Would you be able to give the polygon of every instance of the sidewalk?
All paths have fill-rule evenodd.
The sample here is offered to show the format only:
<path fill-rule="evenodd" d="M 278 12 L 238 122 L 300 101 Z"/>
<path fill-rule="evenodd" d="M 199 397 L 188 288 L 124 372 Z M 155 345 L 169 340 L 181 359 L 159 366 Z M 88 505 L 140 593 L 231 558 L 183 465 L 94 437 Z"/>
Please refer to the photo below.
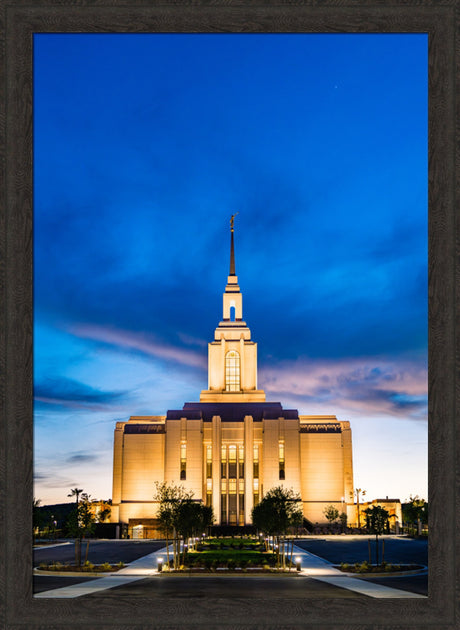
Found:
<path fill-rule="evenodd" d="M 305 576 L 371 597 L 376 598 L 426 598 L 426 596 L 405 591 L 386 586 L 364 581 L 358 578 L 348 576 L 327 561 L 301 548 L 294 545 L 294 557 L 299 557 L 301 560 L 301 573 Z"/>
<path fill-rule="evenodd" d="M 126 567 L 111 575 L 80 583 L 35 594 L 34 597 L 39 598 L 74 598 L 95 593 L 149 577 L 160 576 L 157 570 L 158 558 L 162 558 L 166 562 L 166 547 L 142 557 L 132 562 Z"/>

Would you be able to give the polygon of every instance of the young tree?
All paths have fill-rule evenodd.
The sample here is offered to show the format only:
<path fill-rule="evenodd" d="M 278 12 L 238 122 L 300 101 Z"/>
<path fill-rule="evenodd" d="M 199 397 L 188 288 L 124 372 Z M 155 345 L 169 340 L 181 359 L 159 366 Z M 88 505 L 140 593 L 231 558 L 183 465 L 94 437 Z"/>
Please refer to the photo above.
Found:
<path fill-rule="evenodd" d="M 346 530 L 348 517 L 346 512 L 343 512 L 339 514 L 339 519 L 341 523 L 342 534 Z"/>
<path fill-rule="evenodd" d="M 285 535 L 291 527 L 301 525 L 303 516 L 302 509 L 299 504 L 301 501 L 300 495 L 294 493 L 292 489 L 287 489 L 281 486 L 272 488 L 268 491 L 258 505 L 253 508 L 252 513 L 253 524 L 260 530 L 269 536 L 273 536 L 276 541 L 276 557 L 277 567 L 280 567 L 280 543 L 283 542 L 283 561 L 285 557 L 284 552 Z"/>
<path fill-rule="evenodd" d="M 389 516 L 389 512 L 384 508 L 380 506 L 372 506 L 372 508 L 367 508 L 364 512 L 366 516 L 366 526 L 368 530 L 376 535 L 376 564 L 379 565 L 379 559 L 378 536 L 384 533 L 387 527 Z"/>
<path fill-rule="evenodd" d="M 168 485 L 166 482 L 155 482 L 156 491 L 153 499 L 159 503 L 157 517 L 166 539 L 167 559 L 167 563 L 169 567 L 169 540 L 172 539 L 173 545 L 173 560 L 174 568 L 178 568 L 179 560 L 179 542 L 177 536 L 179 531 L 178 526 L 178 511 L 181 503 L 192 499 L 193 494 L 186 491 L 183 486 L 177 486 L 173 484 Z"/>
<path fill-rule="evenodd" d="M 428 519 L 428 503 L 424 499 L 420 499 L 418 495 L 413 496 L 415 497 L 410 496 L 409 501 L 402 504 L 402 513 L 404 522 L 409 523 L 415 523 L 419 520 L 424 523 L 427 523 Z"/>
<path fill-rule="evenodd" d="M 76 508 L 71 512 L 67 521 L 67 529 L 71 536 L 75 537 L 75 562 L 77 566 L 81 566 L 81 547 L 83 538 L 92 534 L 94 531 L 96 519 L 91 507 L 90 495 L 83 493 L 79 489 L 79 495 L 81 492 L 81 500 L 77 502 Z M 89 541 L 88 539 L 85 557 L 85 561 L 88 559 Z"/>
<path fill-rule="evenodd" d="M 96 517 L 96 521 L 99 523 L 103 523 L 110 517 L 111 513 L 111 508 L 109 507 L 105 507 L 98 512 Z"/>
<path fill-rule="evenodd" d="M 331 504 L 331 505 L 326 506 L 326 507 L 323 511 L 324 514 L 326 518 L 331 524 L 339 518 L 339 512 L 337 508 Z"/>

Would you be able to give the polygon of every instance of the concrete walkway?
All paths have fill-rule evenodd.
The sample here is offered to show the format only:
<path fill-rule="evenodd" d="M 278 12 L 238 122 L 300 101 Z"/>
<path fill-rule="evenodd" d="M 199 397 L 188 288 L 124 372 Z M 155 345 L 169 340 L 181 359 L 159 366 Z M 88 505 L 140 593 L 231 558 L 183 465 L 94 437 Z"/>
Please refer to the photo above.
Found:
<path fill-rule="evenodd" d="M 426 596 L 409 592 L 378 584 L 365 581 L 355 577 L 351 577 L 336 568 L 329 562 L 301 548 L 294 545 L 294 557 L 301 559 L 302 574 L 308 577 L 342 588 L 353 591 L 360 594 L 375 598 L 426 598 Z"/>
<path fill-rule="evenodd" d="M 426 596 L 369 582 L 348 576 L 336 568 L 329 562 L 294 545 L 294 558 L 301 558 L 301 575 L 310 578 L 331 584 L 337 587 L 346 589 L 364 595 L 375 598 L 426 598 Z M 166 547 L 158 551 L 151 553 L 132 562 L 125 568 L 111 575 L 35 594 L 35 598 L 74 598 L 92 594 L 149 577 L 161 577 L 157 570 L 158 558 L 162 558 L 166 562 Z M 238 576 L 244 579 L 245 574 Z M 170 548 L 172 554 L 172 544 Z"/>
<path fill-rule="evenodd" d="M 95 593 L 149 577 L 160 576 L 157 569 L 158 562 L 158 558 L 163 558 L 164 563 L 166 560 L 166 547 L 142 557 L 132 562 L 126 567 L 111 575 L 60 588 L 50 590 L 35 594 L 34 597 L 39 598 L 74 598 Z M 170 549 L 172 553 L 172 545 Z"/>

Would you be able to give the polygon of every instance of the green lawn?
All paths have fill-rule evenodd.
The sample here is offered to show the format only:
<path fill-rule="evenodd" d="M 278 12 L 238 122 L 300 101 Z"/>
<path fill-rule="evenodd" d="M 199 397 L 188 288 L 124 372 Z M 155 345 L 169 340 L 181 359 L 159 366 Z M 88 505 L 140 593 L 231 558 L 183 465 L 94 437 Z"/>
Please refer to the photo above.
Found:
<path fill-rule="evenodd" d="M 231 560 L 237 567 L 243 564 L 257 566 L 265 564 L 272 564 L 274 557 L 272 553 L 268 553 L 246 550 L 220 549 L 218 550 L 212 550 L 197 552 L 189 552 L 187 555 L 187 563 L 194 565 L 198 563 L 205 564 L 209 562 L 223 565 Z"/>

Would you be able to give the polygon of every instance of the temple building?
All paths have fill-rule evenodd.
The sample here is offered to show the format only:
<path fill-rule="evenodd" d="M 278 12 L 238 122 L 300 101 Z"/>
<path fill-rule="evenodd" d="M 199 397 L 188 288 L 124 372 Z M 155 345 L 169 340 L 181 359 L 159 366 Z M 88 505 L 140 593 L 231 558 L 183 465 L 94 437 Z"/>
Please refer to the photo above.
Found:
<path fill-rule="evenodd" d="M 186 402 L 181 410 L 169 410 L 164 416 L 131 416 L 127 422 L 116 422 L 114 442 L 113 488 L 111 520 L 127 526 L 131 536 L 156 536 L 156 505 L 154 498 L 156 481 L 180 485 L 193 493 L 194 498 L 212 506 L 216 525 L 243 525 L 251 523 L 251 511 L 269 489 L 281 485 L 301 495 L 304 516 L 312 523 L 325 523 L 324 507 L 332 504 L 341 512 L 349 512 L 349 522 L 354 515 L 352 445 L 350 422 L 338 420 L 334 415 L 300 415 L 296 409 L 284 409 L 280 402 L 267 402 L 265 392 L 258 388 L 257 369 L 257 343 L 251 339 L 251 332 L 243 318 L 243 300 L 235 269 L 233 216 L 231 226 L 230 269 L 223 297 L 222 319 L 215 330 L 213 339 L 208 345 L 208 388 L 201 392 L 199 402 Z"/>

